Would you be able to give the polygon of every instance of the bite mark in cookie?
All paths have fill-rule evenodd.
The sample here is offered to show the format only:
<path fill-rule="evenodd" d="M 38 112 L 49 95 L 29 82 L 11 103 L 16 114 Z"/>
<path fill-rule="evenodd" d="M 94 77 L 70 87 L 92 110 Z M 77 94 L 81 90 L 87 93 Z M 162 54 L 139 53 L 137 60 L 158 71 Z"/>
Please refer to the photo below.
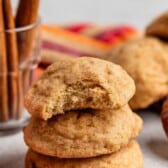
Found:
<path fill-rule="evenodd" d="M 91 108 L 94 109 L 116 109 L 121 107 L 126 104 L 130 100 L 133 95 L 135 91 L 135 86 L 133 80 L 129 76 L 121 67 L 110 62 L 94 58 L 84 57 L 83 58 L 67 59 L 62 59 L 49 67 L 44 73 L 34 84 L 30 89 L 25 99 L 25 105 L 28 110 L 32 115 L 46 120 L 54 115 L 61 114 L 67 111 L 71 110 Z"/>

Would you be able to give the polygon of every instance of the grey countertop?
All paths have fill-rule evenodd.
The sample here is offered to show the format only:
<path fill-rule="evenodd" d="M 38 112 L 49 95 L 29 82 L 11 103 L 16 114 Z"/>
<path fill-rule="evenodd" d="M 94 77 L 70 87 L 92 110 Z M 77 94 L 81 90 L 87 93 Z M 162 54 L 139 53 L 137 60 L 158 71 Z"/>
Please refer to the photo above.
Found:
<path fill-rule="evenodd" d="M 165 135 L 161 124 L 159 114 L 152 112 L 146 111 L 140 113 L 144 120 L 144 127 L 138 140 L 140 143 L 144 156 L 144 167 L 147 168 L 167 168 L 168 166 L 168 140 Z M 24 168 L 24 159 L 27 148 L 24 143 L 23 140 L 23 135 L 20 131 L 19 133 L 12 135 L 4 136 L 0 137 L 0 168 Z"/>

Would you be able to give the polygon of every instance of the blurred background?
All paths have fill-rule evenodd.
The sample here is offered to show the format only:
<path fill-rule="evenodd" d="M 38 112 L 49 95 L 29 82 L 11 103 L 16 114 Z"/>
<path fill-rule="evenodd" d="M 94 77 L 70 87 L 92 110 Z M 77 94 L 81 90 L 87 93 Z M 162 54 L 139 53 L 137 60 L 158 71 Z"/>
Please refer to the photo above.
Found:
<path fill-rule="evenodd" d="M 168 1 L 166 0 L 41 0 L 41 7 L 40 11 L 43 21 L 47 23 L 52 23 L 56 22 L 59 23 L 84 22 L 108 23 L 129 23 L 136 26 L 142 30 L 151 19 L 164 11 L 168 9 Z M 14 4 L 16 1 L 18 0 L 14 0 Z"/>

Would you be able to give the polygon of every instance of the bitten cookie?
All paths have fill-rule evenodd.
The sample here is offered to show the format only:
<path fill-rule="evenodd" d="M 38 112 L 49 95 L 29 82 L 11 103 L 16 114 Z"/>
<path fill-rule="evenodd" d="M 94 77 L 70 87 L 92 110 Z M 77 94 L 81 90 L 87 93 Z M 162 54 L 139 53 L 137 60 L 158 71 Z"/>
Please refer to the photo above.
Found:
<path fill-rule="evenodd" d="M 135 87 L 134 82 L 130 76 L 121 67 L 110 62 L 94 58 L 82 57 L 84 58 L 68 59 L 63 59 L 50 66 L 43 74 L 34 84 L 30 89 L 25 99 L 25 105 L 28 110 L 32 115 L 46 120 L 54 115 L 60 114 L 70 110 L 91 108 L 94 109 L 115 109 L 121 107 L 126 104 L 133 95 L 135 91 Z"/>
<path fill-rule="evenodd" d="M 135 138 L 139 133 L 142 127 L 142 121 L 140 117 L 136 116 L 130 109 L 127 105 L 118 110 L 105 110 L 101 111 L 95 110 L 90 110 L 76 111 L 66 112 L 65 114 L 56 116 L 46 121 L 36 118 L 32 118 L 29 124 L 25 127 L 24 132 L 24 138 L 27 145 L 35 151 L 42 154 L 46 155 L 53 156 L 60 158 L 83 158 L 97 156 L 104 154 L 107 154 L 118 151 L 121 147 L 125 146 L 129 143 L 130 139 Z"/>
<path fill-rule="evenodd" d="M 130 104 L 131 108 L 136 109 L 140 109 L 148 107 L 150 105 L 155 102 L 159 100 L 168 94 L 168 55 L 164 48 L 162 43 L 158 40 L 154 38 L 140 38 L 142 39 L 133 40 L 117 47 L 112 50 L 109 59 L 111 61 L 122 66 L 134 80 L 135 82 L 136 88 L 136 92 L 133 98 L 131 99 Z"/>
<path fill-rule="evenodd" d="M 77 159 L 59 159 L 54 157 L 44 156 L 33 151 L 29 149 L 27 153 L 26 159 L 26 163 L 25 168 L 73 168 L 121 168 L 143 168 L 143 158 L 142 153 L 138 144 L 136 141 L 131 141 L 128 146 L 122 149 L 116 153 L 109 155 L 102 156 L 93 158 Z"/>
<path fill-rule="evenodd" d="M 154 36 L 164 40 L 168 39 L 168 11 L 164 13 L 155 19 L 147 26 L 146 31 L 146 35 Z"/>

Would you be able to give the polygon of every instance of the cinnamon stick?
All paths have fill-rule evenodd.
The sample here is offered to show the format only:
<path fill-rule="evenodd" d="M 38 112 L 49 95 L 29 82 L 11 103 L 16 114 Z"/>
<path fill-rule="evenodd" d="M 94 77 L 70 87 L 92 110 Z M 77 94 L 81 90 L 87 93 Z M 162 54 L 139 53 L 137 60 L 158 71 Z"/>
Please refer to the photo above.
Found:
<path fill-rule="evenodd" d="M 20 1 L 17 12 L 16 19 L 16 24 L 19 28 L 21 26 L 25 26 L 33 23 L 37 21 L 38 17 L 39 2 L 41 1 L 37 0 L 20 0 Z"/>
<path fill-rule="evenodd" d="M 18 101 L 19 103 L 18 96 L 19 95 L 18 88 L 18 58 L 17 43 L 17 39 L 16 32 L 15 31 L 5 32 L 6 40 L 6 45 L 8 69 L 8 88 L 9 102 L 8 104 L 11 116 L 12 117 L 16 117 L 18 110 Z M 8 30 L 10 29 L 11 30 L 15 28 L 15 21 L 12 12 L 12 8 L 10 2 L 10 0 L 3 0 L 3 7 L 4 17 L 5 29 Z"/>
<path fill-rule="evenodd" d="M 37 30 L 34 26 L 33 28 L 29 30 L 23 34 L 18 35 L 18 42 L 19 60 L 20 64 L 24 64 L 26 66 L 23 74 L 23 78 L 24 92 L 26 92 L 28 88 L 29 84 L 29 80 L 30 75 L 29 74 L 31 70 L 31 63 L 33 51 L 35 44 L 36 46 L 36 40 Z M 37 22 L 38 18 L 39 0 L 20 0 L 16 16 L 16 25 L 17 27 L 21 27 L 29 25 Z M 30 59 L 31 57 L 31 60 Z"/>
<path fill-rule="evenodd" d="M 5 36 L 4 29 L 3 12 L 3 7 L 2 0 L 0 0 L 0 121 L 4 121 L 8 120 L 9 117 L 8 112 L 8 90 L 7 85 L 8 87 L 7 76 L 7 64 L 6 51 Z"/>
<path fill-rule="evenodd" d="M 38 18 L 39 0 L 20 0 L 16 16 L 16 25 L 17 27 L 21 27 L 29 25 L 34 23 L 37 22 Z M 22 57 L 30 57 L 32 52 L 34 40 L 35 38 L 35 31 L 31 30 L 29 30 L 28 34 L 27 34 L 25 39 L 21 36 L 18 37 L 18 45 L 22 46 L 21 47 L 21 49 L 19 46 L 20 53 L 25 53 L 24 55 L 22 54 L 18 54 L 23 56 L 20 58 L 20 62 L 21 61 L 26 59 Z M 20 43 L 24 40 L 25 40 L 24 43 L 26 44 L 26 48 Z"/>

